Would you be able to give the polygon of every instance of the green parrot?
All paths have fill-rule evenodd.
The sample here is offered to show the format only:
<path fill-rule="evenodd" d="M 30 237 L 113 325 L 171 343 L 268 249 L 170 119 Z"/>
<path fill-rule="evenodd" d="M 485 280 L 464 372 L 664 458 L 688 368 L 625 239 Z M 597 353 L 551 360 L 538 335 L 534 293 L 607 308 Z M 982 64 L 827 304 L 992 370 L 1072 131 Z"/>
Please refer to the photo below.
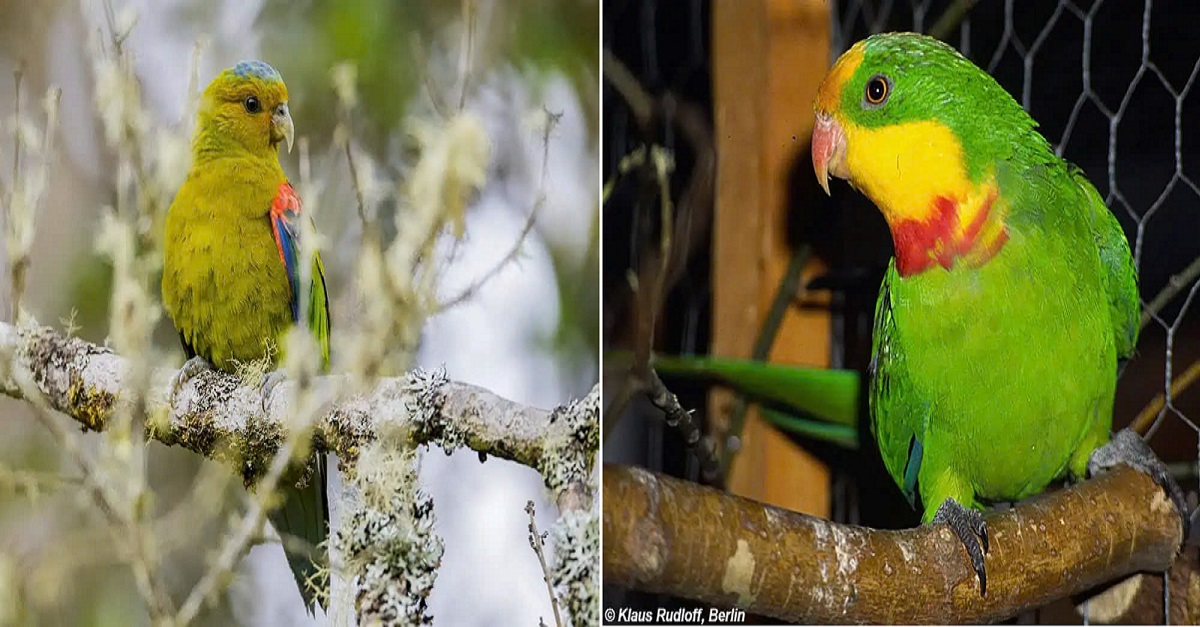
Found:
<path fill-rule="evenodd" d="M 895 250 L 876 304 L 869 392 L 871 427 L 888 472 L 912 502 L 919 494 L 925 524 L 947 523 L 964 544 L 985 595 L 988 532 L 980 510 L 986 502 L 1016 501 L 1040 492 L 1058 478 L 1076 479 L 1123 462 L 1153 475 L 1186 514 L 1180 491 L 1140 437 L 1126 429 L 1109 442 L 1118 363 L 1133 356 L 1139 330 L 1139 301 L 1136 270 L 1121 226 L 1080 170 L 1057 156 L 1030 116 L 996 81 L 947 44 L 912 32 L 871 36 L 843 54 L 825 77 L 816 98 L 812 156 L 816 176 L 827 194 L 829 175 L 846 179 L 878 207 L 890 228 Z"/>
<path fill-rule="evenodd" d="M 180 381 L 211 365 L 231 373 L 237 364 L 264 359 L 271 345 L 281 346 L 284 334 L 294 324 L 301 324 L 298 222 L 302 204 L 280 165 L 277 146 L 284 141 L 290 150 L 295 132 L 288 108 L 288 91 L 279 73 L 265 62 L 244 61 L 218 75 L 203 92 L 193 139 L 190 172 L 169 208 L 166 223 L 162 292 L 165 309 L 178 332 L 189 359 L 180 373 Z M 311 612 L 315 596 L 308 583 L 316 571 L 328 525 L 325 460 L 318 455 L 317 471 L 302 487 L 286 477 L 280 489 L 284 502 L 269 514 L 270 521 L 284 539 L 285 553 L 307 607 Z M 330 320 L 323 268 L 318 255 L 313 260 L 306 323 L 320 344 L 326 369 L 328 365 Z M 303 541 L 300 549 L 292 538 Z"/>

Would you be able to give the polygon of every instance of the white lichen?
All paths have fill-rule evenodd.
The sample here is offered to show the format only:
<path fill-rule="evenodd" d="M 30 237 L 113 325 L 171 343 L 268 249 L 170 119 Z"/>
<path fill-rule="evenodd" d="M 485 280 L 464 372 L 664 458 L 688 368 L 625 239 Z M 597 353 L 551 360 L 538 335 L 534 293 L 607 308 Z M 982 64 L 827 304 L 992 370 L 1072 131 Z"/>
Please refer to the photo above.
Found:
<path fill-rule="evenodd" d="M 343 575 L 351 582 L 360 624 L 427 625 L 432 623 L 432 616 L 428 613 L 427 598 L 433 586 L 444 549 L 441 540 L 434 532 L 433 504 L 428 494 L 419 488 L 416 473 L 419 457 L 401 433 L 383 435 L 380 440 L 362 451 L 355 470 L 349 477 L 354 489 L 347 493 L 356 496 L 345 499 L 345 519 L 332 538 L 333 549 L 341 556 Z"/>
<path fill-rule="evenodd" d="M 548 437 L 544 444 L 545 449 L 540 467 L 546 486 L 556 496 L 576 485 L 586 483 L 589 479 L 599 447 L 599 394 L 589 394 L 554 411 L 550 419 L 552 425 L 559 422 L 554 432 L 559 437 Z"/>
<path fill-rule="evenodd" d="M 554 549 L 554 556 L 551 569 L 551 579 L 555 594 L 570 618 L 571 624 L 581 627 L 599 624 L 600 556 L 599 552 L 600 524 L 596 506 L 591 508 L 564 512 L 550 530 L 549 540 Z"/>

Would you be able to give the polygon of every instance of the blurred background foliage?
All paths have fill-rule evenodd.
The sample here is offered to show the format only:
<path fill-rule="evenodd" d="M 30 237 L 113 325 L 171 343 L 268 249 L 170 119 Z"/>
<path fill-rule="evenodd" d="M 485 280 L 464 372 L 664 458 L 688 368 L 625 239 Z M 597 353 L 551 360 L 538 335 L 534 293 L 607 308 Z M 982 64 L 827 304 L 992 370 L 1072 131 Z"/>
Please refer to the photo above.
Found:
<path fill-rule="evenodd" d="M 340 118 L 329 70 L 344 61 L 356 65 L 360 101 L 350 130 L 355 147 L 370 154 L 384 180 L 402 179 L 415 154 L 404 122 L 415 109 L 430 110 L 431 101 L 458 92 L 461 0 L 404 1 L 381 0 L 113 0 L 116 14 L 131 6 L 139 15 L 130 43 L 144 87 L 144 99 L 156 128 L 191 128 L 181 114 L 191 50 L 198 37 L 208 42 L 200 68 L 201 87 L 235 55 L 254 53 L 276 66 L 287 80 L 298 131 L 312 146 L 314 175 L 326 184 L 317 225 L 337 252 L 327 257 L 328 271 L 348 288 L 359 235 L 343 154 L 331 147 Z M 103 343 L 108 329 L 111 266 L 94 249 L 95 226 L 104 206 L 115 203 L 116 167 L 95 114 L 90 38 L 106 36 L 100 0 L 0 0 L 0 171 L 9 174 L 14 95 L 12 71 L 22 67 L 22 114 L 40 123 L 39 99 L 53 83 L 63 86 L 63 121 L 49 195 L 39 216 L 27 307 L 42 324 L 76 327 L 78 336 Z M 127 625 L 145 621 L 129 570 L 121 566 L 104 523 L 78 488 L 78 470 L 60 456 L 56 441 L 30 416 L 24 403 L 0 398 L 0 623 Z M 583 139 L 566 145 L 579 154 L 559 153 L 551 136 L 551 158 L 595 169 L 599 138 L 599 0 L 478 0 L 471 89 L 495 95 L 499 102 L 475 106 L 539 110 L 564 80 L 574 94 L 583 123 Z M 548 254 L 556 284 L 558 317 L 552 331 L 530 339 L 530 351 L 548 353 L 569 372 L 559 382 L 595 381 L 599 339 L 599 212 L 594 174 L 587 182 L 593 199 L 585 206 L 571 205 L 551 194 L 530 238 Z M 243 493 L 235 481 L 225 487 L 212 515 L 199 520 L 170 520 L 169 513 L 196 488 L 194 479 L 204 462 L 186 451 L 151 444 L 147 472 L 155 500 L 146 506 L 179 526 L 188 541 L 171 543 L 162 556 L 171 594 L 184 595 L 200 574 L 229 513 L 241 507 Z M 541 157 L 519 142 L 494 146 L 489 185 L 533 187 L 509 170 L 529 161 L 535 173 Z M 201 615 L 201 624 L 232 624 L 236 605 L 261 606 L 261 599 L 244 599 L 232 598 Z M 164 316 L 156 332 L 156 346 L 183 361 L 175 332 Z M 532 207 L 523 200 L 535 192 L 525 189 L 500 194 L 520 220 Z M 469 229 L 465 245 L 511 247 L 512 238 L 496 241 Z M 520 84 L 525 100 L 509 103 L 513 88 L 492 85 L 501 79 Z M 394 201 L 380 205 L 380 224 L 391 224 Z M 298 154 L 284 155 L 285 171 L 298 173 Z M 587 389 L 542 393 L 564 399 Z M 46 562 L 48 554 L 63 558 L 62 567 Z M 8 603 L 10 593 L 26 604 Z M 499 140 L 525 139 L 515 133 Z"/>
<path fill-rule="evenodd" d="M 379 162 L 399 170 L 412 155 L 404 141 L 404 115 L 423 90 L 453 89 L 459 68 L 445 65 L 446 39 L 437 37 L 463 17 L 461 0 L 410 2 L 387 0 L 265 0 L 253 23 L 262 38 L 260 52 L 287 78 L 294 119 L 303 121 L 302 133 L 316 146 L 329 145 L 338 122 L 336 95 L 330 84 L 330 68 L 348 61 L 356 66 L 360 101 L 354 129 L 355 140 Z M 504 64 L 517 66 L 535 77 L 558 73 L 568 78 L 580 101 L 594 103 L 598 100 L 599 16 L 597 1 L 513 0 L 488 5 L 490 24 L 502 26 L 489 34 L 476 27 L 474 79 Z M 599 304 L 598 291 L 599 209 L 594 209 L 587 251 L 563 250 L 549 242 L 558 281 L 561 314 L 558 332 L 544 341 L 547 347 L 568 356 L 588 347 L 593 355 L 599 347 Z M 81 337 L 102 342 L 107 321 L 111 269 L 103 257 L 85 249 L 65 311 L 74 311 Z M 223 5 L 205 0 L 177 0 L 168 10 L 181 29 L 218 22 Z M 0 17 L 10 5 L 20 20 L 5 22 L 20 29 L 45 27 L 55 10 L 74 8 L 64 0 L 48 0 L 42 11 L 15 11 L 22 3 L 0 0 Z M 598 146 L 600 109 L 584 107 L 590 143 Z M 380 224 L 390 227 L 395 204 L 385 200 Z M 160 328 L 162 341 L 174 338 L 172 329 Z M 422 63 L 428 63 L 437 73 L 427 72 Z"/>

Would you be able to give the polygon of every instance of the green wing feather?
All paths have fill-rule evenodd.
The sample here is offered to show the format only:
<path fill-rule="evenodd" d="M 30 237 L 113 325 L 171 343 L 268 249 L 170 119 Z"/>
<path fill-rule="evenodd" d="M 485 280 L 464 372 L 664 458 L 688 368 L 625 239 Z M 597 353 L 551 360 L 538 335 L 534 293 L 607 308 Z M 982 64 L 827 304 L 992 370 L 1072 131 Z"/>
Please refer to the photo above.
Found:
<path fill-rule="evenodd" d="M 326 599 L 328 590 L 317 585 L 317 574 L 326 554 L 324 545 L 328 531 L 329 509 L 326 491 L 327 481 L 327 465 L 323 455 L 318 455 L 313 476 L 301 487 L 286 479 L 280 490 L 283 501 L 282 505 L 271 512 L 270 521 L 283 538 L 285 554 L 307 608 L 312 608 L 320 591 Z M 330 354 L 330 320 L 328 299 L 323 266 L 319 253 L 314 253 L 311 265 L 311 281 L 307 311 L 307 324 L 320 346 L 323 369 L 328 369 Z M 294 220 L 298 219 L 298 197 L 294 206 L 272 214 L 275 238 L 293 286 L 298 282 L 297 262 L 299 253 Z M 292 312 L 298 316 L 302 310 L 297 304 L 301 295 L 292 291 Z"/>
<path fill-rule="evenodd" d="M 309 327 L 314 334 L 322 351 L 323 369 L 328 371 L 330 358 L 330 321 L 328 297 L 326 288 L 324 268 L 319 253 L 315 253 L 313 258 L 312 271 L 313 282 L 310 291 L 309 314 Z"/>
<path fill-rule="evenodd" d="M 923 451 L 922 440 L 928 411 L 917 398 L 915 390 L 909 385 L 899 332 L 893 316 L 892 282 L 899 280 L 893 259 L 890 263 L 881 286 L 874 315 L 872 357 L 869 367 L 869 387 L 868 394 L 872 433 L 878 443 L 885 466 L 911 503 L 915 502 L 917 478 Z"/>
<path fill-rule="evenodd" d="M 1077 168 L 1072 168 L 1073 178 L 1082 190 L 1087 202 L 1092 225 L 1092 231 L 1099 253 L 1102 270 L 1101 274 L 1107 294 L 1117 356 L 1121 361 L 1133 357 L 1140 329 L 1140 307 L 1137 274 L 1129 244 L 1117 218 L 1107 207 L 1097 191 Z"/>
<path fill-rule="evenodd" d="M 287 560 L 307 609 L 311 610 L 318 599 L 318 591 L 323 591 L 320 597 L 328 599 L 328 588 L 319 586 L 317 575 L 320 567 L 325 564 L 326 548 L 323 544 L 327 537 L 328 503 L 326 491 L 327 467 L 323 454 L 317 459 L 316 469 L 306 485 L 302 487 L 285 480 L 279 491 L 283 503 L 269 513 L 269 520 L 281 537 Z"/>

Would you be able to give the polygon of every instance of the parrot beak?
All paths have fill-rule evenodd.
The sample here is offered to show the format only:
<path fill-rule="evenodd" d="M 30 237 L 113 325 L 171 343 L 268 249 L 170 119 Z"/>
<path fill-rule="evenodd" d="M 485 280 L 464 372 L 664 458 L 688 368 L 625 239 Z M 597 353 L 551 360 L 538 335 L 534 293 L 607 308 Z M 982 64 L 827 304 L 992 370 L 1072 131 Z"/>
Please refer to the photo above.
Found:
<path fill-rule="evenodd" d="M 294 138 L 294 125 L 286 103 L 282 103 L 275 108 L 272 115 L 272 136 L 276 141 L 285 140 L 289 154 L 292 149 Z"/>
<path fill-rule="evenodd" d="M 840 178 L 847 178 L 848 174 L 845 163 L 846 141 L 844 133 L 840 125 L 830 114 L 818 111 L 816 115 L 816 123 L 812 137 L 812 158 L 814 170 L 819 184 L 826 194 L 830 196 L 829 180 L 831 174 Z"/>

